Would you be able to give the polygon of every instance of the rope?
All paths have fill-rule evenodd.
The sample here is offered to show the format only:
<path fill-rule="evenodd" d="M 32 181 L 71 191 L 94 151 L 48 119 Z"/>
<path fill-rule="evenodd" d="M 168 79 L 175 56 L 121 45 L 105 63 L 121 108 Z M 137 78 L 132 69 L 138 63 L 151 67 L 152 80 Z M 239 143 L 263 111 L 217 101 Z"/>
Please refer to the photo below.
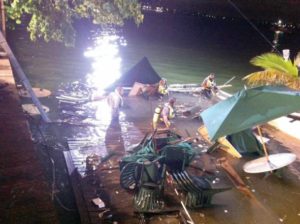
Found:
<path fill-rule="evenodd" d="M 236 6 L 237 5 L 230 0 L 227 0 L 230 5 L 247 21 L 255 31 L 257 31 L 260 35 L 272 48 L 274 50 L 279 54 L 281 54 L 276 47 L 277 46 L 273 46 L 272 42 L 270 42 L 268 38 L 258 29 L 254 23 L 250 21 L 250 19 Z"/>

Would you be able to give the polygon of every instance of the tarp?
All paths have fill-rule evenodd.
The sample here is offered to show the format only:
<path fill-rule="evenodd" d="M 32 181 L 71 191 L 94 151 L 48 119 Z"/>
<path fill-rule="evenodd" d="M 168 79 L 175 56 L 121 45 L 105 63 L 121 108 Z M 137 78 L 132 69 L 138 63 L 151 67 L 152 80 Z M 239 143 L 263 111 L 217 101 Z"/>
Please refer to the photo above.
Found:
<path fill-rule="evenodd" d="M 161 79 L 161 78 L 158 74 L 153 68 L 149 61 L 145 56 L 142 60 L 141 60 L 128 71 L 121 76 L 121 78 L 114 83 L 108 88 L 110 89 L 114 88 L 117 86 L 129 87 L 133 86 L 134 83 L 137 82 L 145 84 L 153 84 L 158 83 Z"/>
<path fill-rule="evenodd" d="M 261 144 L 256 138 L 251 129 L 246 129 L 246 130 L 236 133 L 229 135 L 226 137 L 229 142 L 242 154 L 254 153 L 263 154 L 263 149 Z"/>

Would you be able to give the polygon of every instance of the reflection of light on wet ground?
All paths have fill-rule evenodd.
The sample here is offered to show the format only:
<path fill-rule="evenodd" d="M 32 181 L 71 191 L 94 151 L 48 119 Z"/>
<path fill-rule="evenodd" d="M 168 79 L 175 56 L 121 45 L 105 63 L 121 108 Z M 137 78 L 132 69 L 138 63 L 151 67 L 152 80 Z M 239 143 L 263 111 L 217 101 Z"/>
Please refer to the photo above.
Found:
<path fill-rule="evenodd" d="M 95 116 L 97 120 L 101 121 L 101 124 L 104 125 L 109 125 L 111 121 L 111 116 L 112 112 L 111 109 L 108 104 L 106 100 L 102 100 L 97 102 L 97 107 Z"/>
<path fill-rule="evenodd" d="M 121 58 L 119 55 L 119 47 L 127 45 L 125 40 L 120 36 L 115 33 L 111 28 L 110 30 L 105 30 L 96 36 L 94 42 L 95 47 L 91 47 L 83 54 L 87 57 L 92 59 L 92 72 L 87 75 L 87 81 L 91 86 L 95 87 L 98 91 L 102 91 L 116 80 L 121 76 Z"/>

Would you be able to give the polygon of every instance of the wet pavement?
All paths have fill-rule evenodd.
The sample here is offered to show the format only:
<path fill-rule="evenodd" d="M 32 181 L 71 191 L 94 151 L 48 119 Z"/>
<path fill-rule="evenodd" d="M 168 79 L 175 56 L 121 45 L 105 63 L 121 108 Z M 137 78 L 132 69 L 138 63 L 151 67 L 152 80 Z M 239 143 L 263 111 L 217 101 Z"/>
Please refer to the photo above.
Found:
<path fill-rule="evenodd" d="M 120 114 L 118 121 L 111 121 L 107 106 L 105 101 L 99 101 L 98 119 L 95 125 L 69 127 L 63 138 L 68 139 L 69 151 L 64 152 L 72 182 L 78 204 L 81 220 L 90 223 L 105 222 L 132 223 L 140 223 L 141 217 L 133 210 L 133 194 L 121 188 L 119 181 L 119 161 L 127 152 L 133 144 L 139 143 L 146 133 L 151 132 L 151 123 L 153 112 L 156 106 L 164 101 L 153 99 L 148 100 L 138 97 L 125 98 L 125 104 Z M 213 199 L 213 205 L 208 208 L 199 209 L 190 211 L 193 219 L 197 223 L 296 223 L 300 222 L 300 180 L 299 169 L 300 171 L 299 155 L 297 161 L 282 170 L 280 176 L 273 174 L 246 174 L 242 169 L 243 163 L 257 157 L 244 157 L 240 159 L 235 159 L 221 151 L 217 150 L 210 154 L 205 153 L 208 145 L 204 140 L 200 140 L 197 147 L 198 155 L 193 165 L 201 167 L 214 173 L 212 181 L 213 187 L 232 187 L 232 190 L 217 194 Z M 177 117 L 173 120 L 172 128 L 184 137 L 191 136 L 197 136 L 197 129 L 202 122 L 198 119 L 193 118 L 196 112 L 211 105 L 214 101 L 205 101 L 187 94 L 176 95 Z M 288 137 L 283 138 L 278 131 L 274 130 L 268 126 L 264 126 L 262 131 L 271 139 L 267 145 L 271 153 L 290 151 L 291 143 L 297 141 Z M 224 170 L 216 166 L 216 159 L 224 156 L 235 169 L 251 194 L 251 198 L 236 188 Z M 147 223 L 183 223 L 182 218 L 178 212 L 170 212 L 163 215 L 157 215 L 146 217 Z M 182 211 L 180 200 L 174 193 L 174 185 L 166 185 L 166 209 Z M 90 201 L 95 198 L 101 198 L 104 202 L 109 211 L 102 208 L 98 208 Z M 294 144 L 292 150 L 300 152 L 300 144 Z M 193 108 L 187 116 L 182 115 L 186 108 Z M 197 174 L 202 175 L 197 169 L 189 168 L 189 172 L 193 172 Z M 290 143 L 286 144 L 288 139 Z"/>

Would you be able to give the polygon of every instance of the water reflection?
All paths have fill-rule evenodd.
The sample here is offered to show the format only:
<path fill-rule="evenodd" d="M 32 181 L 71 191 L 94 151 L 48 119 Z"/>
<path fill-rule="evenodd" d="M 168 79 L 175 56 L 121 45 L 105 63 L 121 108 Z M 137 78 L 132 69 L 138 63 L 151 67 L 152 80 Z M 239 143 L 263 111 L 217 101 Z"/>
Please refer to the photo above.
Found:
<path fill-rule="evenodd" d="M 91 59 L 91 71 L 86 77 L 86 81 L 89 86 L 93 88 L 92 94 L 92 98 L 98 100 L 94 102 L 97 106 L 95 114 L 96 120 L 100 121 L 103 131 L 106 132 L 108 128 L 112 121 L 112 111 L 111 107 L 107 104 L 107 100 L 103 97 L 106 88 L 120 78 L 121 74 L 121 58 L 119 54 L 119 48 L 127 45 L 127 43 L 123 36 L 119 34 L 117 30 L 111 27 L 106 27 L 101 30 L 97 30 L 93 35 L 92 39 L 93 47 L 89 47 L 84 53 L 84 56 Z M 119 115 L 124 117 L 124 113 Z"/>
<path fill-rule="evenodd" d="M 99 92 L 101 92 L 121 76 L 121 58 L 119 54 L 119 48 L 122 46 L 126 46 L 127 44 L 126 40 L 122 36 L 118 34 L 116 30 L 112 28 L 106 28 L 99 32 L 95 32 L 93 39 L 94 46 L 89 48 L 84 52 L 84 56 L 92 59 L 92 72 L 88 74 L 86 78 L 88 84 L 95 88 Z"/>
<path fill-rule="evenodd" d="M 282 22 L 283 21 L 279 19 L 278 21 L 274 23 L 272 29 L 274 32 L 274 37 L 272 42 L 273 46 L 272 45 L 272 50 L 275 51 L 279 46 L 280 39 L 281 39 L 284 33 L 288 31 L 287 26 L 287 25 Z"/>

